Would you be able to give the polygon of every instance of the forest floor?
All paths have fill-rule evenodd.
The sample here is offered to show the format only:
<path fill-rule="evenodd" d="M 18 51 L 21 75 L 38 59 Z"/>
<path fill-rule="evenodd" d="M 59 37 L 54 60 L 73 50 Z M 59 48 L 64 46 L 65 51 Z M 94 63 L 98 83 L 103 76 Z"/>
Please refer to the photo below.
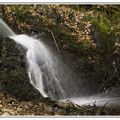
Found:
<path fill-rule="evenodd" d="M 45 102 L 46 100 L 41 102 L 41 101 L 22 101 L 18 100 L 12 96 L 10 95 L 6 92 L 1 91 L 0 94 L 0 115 L 3 116 L 62 116 L 60 115 L 64 116 L 69 115 L 75 116 L 88 115 L 120 115 L 120 107 L 111 108 L 110 106 L 109 109 L 106 105 L 99 107 L 94 104 L 95 105 L 89 106 L 91 105 L 85 106 L 79 106 L 75 105 L 71 102 L 57 102 L 53 101 Z"/>

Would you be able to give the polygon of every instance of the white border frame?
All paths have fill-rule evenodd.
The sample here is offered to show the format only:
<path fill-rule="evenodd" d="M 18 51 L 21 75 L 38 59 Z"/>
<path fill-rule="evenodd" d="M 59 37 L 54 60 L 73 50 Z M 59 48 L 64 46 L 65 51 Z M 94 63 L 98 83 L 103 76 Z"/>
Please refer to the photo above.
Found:
<path fill-rule="evenodd" d="M 78 4 L 85 5 L 94 4 L 92 5 L 105 4 L 111 4 L 120 5 L 120 0 L 96 0 L 98 1 L 94 0 L 72 0 L 72 2 L 67 0 L 33 0 L 35 1 L 31 0 L 18 0 L 20 1 L 16 0 L 0 0 L 0 5 L 14 5 L 12 4 L 17 5 L 19 4 L 24 5 L 39 4 L 72 4 L 76 5 Z M 106 116 L 84 116 L 80 115 L 82 116 L 10 116 L 6 117 L 8 116 L 4 117 L 0 116 L 0 120 L 14 120 L 12 119 L 17 120 L 21 119 L 26 120 L 24 119 L 31 120 L 37 120 L 35 119 L 44 120 L 42 119 L 47 120 L 52 120 L 53 118 L 57 120 L 60 119 L 64 120 L 66 119 L 68 120 L 68 119 L 72 120 L 75 119 L 79 120 L 77 119 L 84 120 L 82 119 L 89 120 L 94 120 L 92 119 L 97 120 L 95 119 L 99 120 L 97 119 L 101 120 L 105 120 L 109 118 L 109 120 L 113 120 L 113 118 L 118 119 L 116 120 L 120 119 L 120 116 L 111 116 L 113 115 L 109 116 L 108 115 Z"/>

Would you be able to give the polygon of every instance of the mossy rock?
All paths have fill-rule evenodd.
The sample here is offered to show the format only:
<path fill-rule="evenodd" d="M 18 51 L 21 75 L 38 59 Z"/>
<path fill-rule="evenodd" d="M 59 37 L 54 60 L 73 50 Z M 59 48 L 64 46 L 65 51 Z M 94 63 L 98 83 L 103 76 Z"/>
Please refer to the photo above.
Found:
<path fill-rule="evenodd" d="M 10 94 L 14 95 L 17 98 L 23 100 L 32 100 L 40 98 L 41 96 L 37 89 L 36 89 L 30 84 L 27 72 L 26 60 L 25 53 L 26 53 L 25 49 L 21 48 L 23 47 L 17 44 L 12 40 L 8 38 L 6 38 L 0 37 L 0 42 L 1 46 L 0 51 L 0 82 L 1 90 L 5 90 Z"/>

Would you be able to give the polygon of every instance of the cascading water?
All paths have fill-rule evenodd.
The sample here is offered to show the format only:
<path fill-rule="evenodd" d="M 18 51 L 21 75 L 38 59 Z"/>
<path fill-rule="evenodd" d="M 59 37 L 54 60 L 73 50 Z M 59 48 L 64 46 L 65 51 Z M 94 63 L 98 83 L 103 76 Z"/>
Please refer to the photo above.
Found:
<path fill-rule="evenodd" d="M 26 55 L 28 67 L 28 73 L 30 81 L 30 82 L 35 88 L 39 90 L 39 91 L 43 97 L 49 97 L 53 99 L 70 99 L 73 101 L 74 101 L 79 104 L 83 104 L 87 102 L 88 103 L 96 100 L 96 99 L 100 100 L 101 98 L 98 97 L 86 98 L 79 99 L 80 86 L 74 79 L 76 78 L 72 78 L 72 74 L 68 68 L 64 67 L 65 65 L 56 58 L 50 51 L 41 41 L 34 38 L 30 37 L 26 35 L 16 35 L 9 27 L 5 22 L 0 19 L 0 31 L 2 35 L 6 37 L 10 37 L 12 39 L 17 43 L 21 45 L 27 50 Z M 105 97 L 104 101 L 108 100 L 108 98 L 106 99 Z"/>
<path fill-rule="evenodd" d="M 1 35 L 3 35 L 5 37 L 11 36 L 15 35 L 15 34 L 5 22 L 1 19 L 0 20 L 0 31 Z"/>
<path fill-rule="evenodd" d="M 26 49 L 27 49 L 26 55 L 28 66 L 28 73 L 30 81 L 30 82 L 35 88 L 39 90 L 43 97 L 49 97 L 53 99 L 63 99 L 68 98 L 77 94 L 77 92 L 80 92 L 77 89 L 77 84 L 71 80 L 70 79 L 70 75 L 67 74 L 71 74 L 63 68 L 61 64 L 57 58 L 53 56 L 49 49 L 39 40 L 36 39 L 28 36 L 26 35 L 16 35 L 8 26 L 8 25 L 1 20 L 0 19 L 1 33 L 5 36 L 9 37 L 12 39 L 17 43 L 21 45 Z"/>
<path fill-rule="evenodd" d="M 43 44 L 43 43 L 31 37 L 24 35 L 17 35 L 10 37 L 13 39 L 17 42 L 24 46 L 26 49 L 27 47 L 27 54 L 26 54 L 28 65 L 28 73 L 30 80 L 31 84 L 40 91 L 40 92 L 43 96 L 44 97 L 48 97 L 48 96 L 52 98 L 56 98 L 56 92 L 64 96 L 64 91 L 61 87 L 54 70 L 55 67 L 54 66 L 55 62 L 54 64 L 53 61 L 52 56 L 47 49 Z M 47 87 L 45 89 L 44 85 L 44 83 Z M 58 96 L 61 97 L 63 96 Z M 45 82 L 46 80 L 46 84 Z"/>

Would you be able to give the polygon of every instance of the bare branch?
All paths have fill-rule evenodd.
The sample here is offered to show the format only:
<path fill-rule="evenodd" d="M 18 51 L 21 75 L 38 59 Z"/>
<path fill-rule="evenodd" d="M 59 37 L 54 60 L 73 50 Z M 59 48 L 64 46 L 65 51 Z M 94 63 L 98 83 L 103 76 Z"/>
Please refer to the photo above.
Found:
<path fill-rule="evenodd" d="M 60 51 L 58 46 L 54 35 L 52 30 L 50 30 L 52 36 L 56 47 L 59 54 L 60 54 Z"/>

